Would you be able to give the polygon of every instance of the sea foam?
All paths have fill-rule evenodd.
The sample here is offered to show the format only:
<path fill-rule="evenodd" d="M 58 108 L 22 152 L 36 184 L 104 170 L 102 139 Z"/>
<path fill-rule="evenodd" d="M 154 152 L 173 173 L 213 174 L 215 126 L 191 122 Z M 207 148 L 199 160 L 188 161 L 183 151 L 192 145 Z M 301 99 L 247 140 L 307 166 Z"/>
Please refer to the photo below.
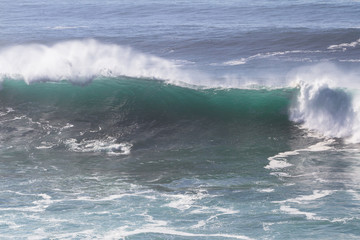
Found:
<path fill-rule="evenodd" d="M 295 75 L 295 81 L 299 91 L 298 95 L 293 105 L 289 110 L 289 116 L 291 121 L 301 123 L 304 128 L 316 131 L 327 137 L 345 138 L 347 142 L 356 143 L 360 141 L 360 105 L 358 104 L 360 97 L 360 87 L 355 81 L 359 77 L 354 73 L 345 73 L 338 69 L 335 65 L 327 63 L 323 63 L 317 65 L 300 69 Z"/>
<path fill-rule="evenodd" d="M 102 43 L 93 39 L 85 40 L 73 40 L 60 42 L 53 45 L 35 44 L 17 45 L 0 49 L 0 79 L 8 78 L 17 79 L 23 79 L 27 84 L 38 81 L 58 81 L 67 80 L 79 84 L 83 84 L 89 82 L 99 76 L 114 77 L 123 76 L 139 78 L 146 78 L 166 80 L 172 83 L 182 82 L 191 83 L 190 75 L 185 71 L 180 70 L 176 64 L 170 61 L 154 56 L 137 52 L 130 48 L 114 44 Z"/>
<path fill-rule="evenodd" d="M 69 148 L 71 150 L 75 152 L 105 152 L 110 155 L 129 155 L 131 150 L 132 144 L 127 142 L 123 143 L 117 143 L 115 138 L 109 137 L 108 138 L 101 140 L 87 140 L 85 139 L 79 142 L 76 141 L 76 139 L 68 139 L 65 143 Z"/>

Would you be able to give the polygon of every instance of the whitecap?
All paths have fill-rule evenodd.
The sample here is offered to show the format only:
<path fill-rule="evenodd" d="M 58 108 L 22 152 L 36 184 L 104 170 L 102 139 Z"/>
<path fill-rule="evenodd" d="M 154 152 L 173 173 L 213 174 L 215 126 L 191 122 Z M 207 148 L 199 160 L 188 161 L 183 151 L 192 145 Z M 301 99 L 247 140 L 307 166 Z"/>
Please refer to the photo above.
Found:
<path fill-rule="evenodd" d="M 53 27 L 47 27 L 47 29 L 58 30 L 74 29 L 87 28 L 89 27 L 87 26 L 57 26 Z"/>
<path fill-rule="evenodd" d="M 359 44 L 360 46 L 360 39 L 357 40 L 349 43 L 343 43 L 334 45 L 330 45 L 327 49 L 332 50 L 340 50 L 338 49 L 345 51 L 349 48 L 353 48 L 358 46 Z"/>
<path fill-rule="evenodd" d="M 299 209 L 295 208 L 285 205 L 284 205 L 280 207 L 280 210 L 289 214 L 294 215 L 305 215 L 305 217 L 309 220 L 327 220 L 327 219 L 316 216 L 316 214 L 315 213 L 300 211 Z"/>
<path fill-rule="evenodd" d="M 104 139 L 91 139 L 93 140 L 83 139 L 83 140 L 79 142 L 75 139 L 72 138 L 65 141 L 65 143 L 69 148 L 71 151 L 78 152 L 105 152 L 110 155 L 129 155 L 131 151 L 132 145 L 132 144 L 127 142 L 121 143 L 117 143 L 117 139 L 110 137 L 108 137 Z"/>
<path fill-rule="evenodd" d="M 284 203 L 288 202 L 302 204 L 308 204 L 312 201 L 317 200 L 321 198 L 325 197 L 332 194 L 335 191 L 327 190 L 314 190 L 312 194 L 308 195 L 304 195 L 294 198 L 287 199 L 282 201 L 273 201 L 276 203 Z"/>
<path fill-rule="evenodd" d="M 167 81 L 173 84 L 207 85 L 208 81 L 201 83 L 200 78 L 200 74 L 204 78 L 203 74 L 185 71 L 171 61 L 155 56 L 137 52 L 129 47 L 112 44 L 102 43 L 93 39 L 87 39 L 85 40 L 72 40 L 60 42 L 53 45 L 35 44 L 28 44 L 6 47 L 0 49 L 0 80 L 5 78 L 18 79 L 23 79 L 27 84 L 40 81 L 48 81 L 55 82 L 66 80 L 79 84 L 85 84 L 100 76 L 111 77 L 128 76 L 126 77 L 157 79 Z"/>
<path fill-rule="evenodd" d="M 247 240 L 253 239 L 246 236 L 231 234 L 224 234 L 218 233 L 220 234 L 202 233 L 194 233 L 176 230 L 168 227 L 162 227 L 150 225 L 147 226 L 139 227 L 135 230 L 127 230 L 127 227 L 122 227 L 114 230 L 107 233 L 104 239 L 114 239 L 125 238 L 131 236 L 148 233 L 161 234 L 177 236 L 184 237 L 191 237 L 193 238 L 204 237 L 211 238 L 209 237 L 220 238 L 227 238 Z"/>

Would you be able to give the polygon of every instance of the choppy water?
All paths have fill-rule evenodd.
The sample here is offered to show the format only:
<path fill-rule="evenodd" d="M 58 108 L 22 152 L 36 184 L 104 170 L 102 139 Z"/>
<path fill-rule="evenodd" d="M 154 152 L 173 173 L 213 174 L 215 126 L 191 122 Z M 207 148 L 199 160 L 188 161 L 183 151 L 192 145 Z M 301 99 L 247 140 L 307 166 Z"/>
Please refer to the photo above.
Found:
<path fill-rule="evenodd" d="M 75 3 L 71 1 L 0 1 L 0 176 L 0 238 L 5 239 L 357 239 L 360 235 L 360 150 L 359 86 L 360 42 L 359 18 L 360 6 L 358 1 L 178 1 L 174 2 L 156 1 L 80 1 Z"/>

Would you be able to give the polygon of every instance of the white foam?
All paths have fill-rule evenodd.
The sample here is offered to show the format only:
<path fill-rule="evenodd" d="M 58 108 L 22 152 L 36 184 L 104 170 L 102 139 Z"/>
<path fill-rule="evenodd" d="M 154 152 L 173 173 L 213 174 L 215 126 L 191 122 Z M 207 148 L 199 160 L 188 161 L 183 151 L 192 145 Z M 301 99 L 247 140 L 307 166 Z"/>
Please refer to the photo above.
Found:
<path fill-rule="evenodd" d="M 201 199 L 207 196 L 207 193 L 204 193 L 200 191 L 201 192 L 199 192 L 195 194 L 187 194 L 171 195 L 167 197 L 170 199 L 174 199 L 167 204 L 165 206 L 178 209 L 179 210 L 184 211 L 192 207 L 196 201 Z"/>
<path fill-rule="evenodd" d="M 359 44 L 360 46 L 360 39 L 357 40 L 349 43 L 343 43 L 335 45 L 331 45 L 327 48 L 330 50 L 340 50 L 338 49 L 345 51 L 349 48 L 353 48 L 358 46 Z"/>
<path fill-rule="evenodd" d="M 53 148 L 56 144 L 55 144 L 48 142 L 41 142 L 41 145 L 34 148 L 41 150 L 39 149 L 49 149 Z"/>
<path fill-rule="evenodd" d="M 52 197 L 46 194 L 25 194 L 14 192 L 15 194 L 22 195 L 28 195 L 40 197 L 41 199 L 32 202 L 32 206 L 16 207 L 0 208 L 0 211 L 8 211 L 27 212 L 44 212 L 48 206 L 55 202 L 55 201 L 50 198 Z"/>
<path fill-rule="evenodd" d="M 74 127 L 74 125 L 69 123 L 68 123 L 63 127 L 59 129 L 61 130 L 68 129 Z M 100 127 L 99 126 L 99 128 L 100 128 Z"/>
<path fill-rule="evenodd" d="M 318 152 L 327 151 L 335 148 L 331 147 L 333 146 L 329 146 L 335 142 L 335 140 L 333 139 L 326 139 L 325 141 L 317 143 L 308 147 L 309 148 L 298 150 L 299 151 L 303 151 Z"/>
<path fill-rule="evenodd" d="M 344 224 L 357 218 L 353 217 L 338 218 L 330 219 L 322 217 L 317 216 L 317 214 L 309 212 L 299 211 L 301 210 L 285 205 L 284 205 L 280 207 L 280 210 L 286 213 L 293 215 L 305 215 L 306 219 L 310 220 L 323 221 L 327 221 L 333 223 L 342 223 Z"/>
<path fill-rule="evenodd" d="M 242 65 L 247 63 L 247 58 L 240 58 L 242 59 L 228 61 L 223 63 L 225 65 L 231 66 Z"/>
<path fill-rule="evenodd" d="M 302 152 L 316 152 L 329 151 L 334 149 L 335 148 L 331 145 L 336 141 L 333 139 L 321 139 L 324 141 L 321 141 L 315 144 L 303 149 L 299 149 L 297 150 L 278 153 L 277 155 L 268 158 L 269 162 L 270 163 L 263 168 L 265 168 L 271 170 L 277 170 L 290 167 L 293 166 L 292 164 L 287 161 L 287 157 L 299 155 Z M 289 177 L 291 176 L 287 173 L 281 172 L 274 172 L 269 174 L 279 177 Z"/>
<path fill-rule="evenodd" d="M 115 77 L 122 76 L 141 78 L 159 79 L 168 81 L 175 84 L 187 83 L 188 84 L 197 84 L 199 75 L 196 76 L 197 80 L 192 82 L 191 74 L 182 70 L 170 61 L 150 55 L 137 52 L 130 48 L 114 44 L 107 44 L 91 39 L 85 40 L 76 40 L 60 42 L 51 46 L 40 44 L 36 44 L 18 45 L 0 49 L 0 79 L 8 78 L 23 79 L 26 83 L 30 83 L 38 81 L 57 81 L 68 80 L 80 84 L 88 82 L 99 76 Z M 64 27 L 59 26 L 58 29 L 64 29 Z"/>
<path fill-rule="evenodd" d="M 304 204 L 304 203 L 308 204 L 312 201 L 317 200 L 321 198 L 325 197 L 333 193 L 335 191 L 325 190 L 315 190 L 314 189 L 313 194 L 307 195 L 303 195 L 298 197 L 285 200 L 281 201 L 274 201 L 277 203 L 284 203 L 289 202 L 293 203 Z"/>
<path fill-rule="evenodd" d="M 282 177 L 280 178 L 285 177 L 291 177 L 288 173 L 282 172 L 272 172 L 269 174 L 277 177 Z"/>
<path fill-rule="evenodd" d="M 104 239 L 115 239 L 124 238 L 135 235 L 141 234 L 152 233 L 159 234 L 172 235 L 176 236 L 197 238 L 200 237 L 207 237 L 226 238 L 239 239 L 248 240 L 252 240 L 249 237 L 240 235 L 224 234 L 209 234 L 193 233 L 181 231 L 170 228 L 164 227 L 150 226 L 146 226 L 144 227 L 139 227 L 138 229 L 134 230 L 127 230 L 126 231 L 127 227 L 122 227 L 115 230 L 107 233 Z"/>
<path fill-rule="evenodd" d="M 192 226 L 191 228 L 194 229 L 202 228 L 202 227 L 206 226 L 207 222 L 208 221 L 203 220 L 199 220 L 197 224 Z"/>
<path fill-rule="evenodd" d="M 357 219 L 359 218 L 351 217 L 347 217 L 343 218 L 335 218 L 331 220 L 330 221 L 330 222 L 335 223 L 340 223 L 338 222 L 345 224 L 349 221 L 352 221 Z"/>
<path fill-rule="evenodd" d="M 74 29 L 87 28 L 89 27 L 87 26 L 57 26 L 53 27 L 47 27 L 47 29 L 58 30 Z"/>
<path fill-rule="evenodd" d="M 268 165 L 263 168 L 270 169 L 280 169 L 292 166 L 293 165 L 285 161 L 277 160 L 271 160 Z"/>
<path fill-rule="evenodd" d="M 272 157 L 269 157 L 269 159 L 270 161 L 278 158 L 285 158 L 289 156 L 299 155 L 298 154 L 300 153 L 297 151 L 286 151 L 288 152 L 283 152 L 279 153 L 276 155 Z"/>
<path fill-rule="evenodd" d="M 282 51 L 274 52 L 260 53 L 244 58 L 242 58 L 225 62 L 224 61 L 223 65 L 231 66 L 242 65 L 252 60 L 259 59 L 263 59 L 272 57 L 276 56 L 280 56 L 290 54 L 303 54 L 316 53 L 320 53 L 323 51 L 317 50 L 312 51 L 310 50 L 290 50 L 288 51 Z M 308 59 L 302 59 L 302 61 L 308 61 Z"/>
<path fill-rule="evenodd" d="M 284 205 L 280 207 L 280 210 L 289 214 L 294 215 L 305 215 L 305 217 L 309 220 L 328 220 L 320 217 L 317 217 L 315 213 L 305 212 L 299 210 L 295 208 L 290 207 L 285 205 Z"/>
<path fill-rule="evenodd" d="M 179 209 L 179 210 L 183 211 L 188 209 L 191 208 L 194 202 L 194 199 L 190 196 L 182 195 L 184 196 L 177 196 L 178 200 L 171 201 L 168 205 L 167 203 L 166 206 L 173 208 Z"/>
<path fill-rule="evenodd" d="M 215 207 L 210 207 L 202 206 L 199 208 L 191 211 L 190 214 L 204 214 L 208 215 L 209 214 L 213 214 L 205 220 L 201 220 L 197 222 L 198 223 L 194 225 L 190 228 L 194 229 L 197 229 L 205 226 L 211 221 L 218 218 L 219 216 L 226 215 L 233 215 L 238 213 L 240 212 L 229 208 Z"/>
<path fill-rule="evenodd" d="M 153 192 L 151 191 L 137 191 L 133 193 L 127 193 L 113 194 L 108 196 L 104 196 L 98 197 L 100 196 L 95 197 L 85 196 L 79 196 L 76 198 L 71 200 L 76 201 L 80 201 L 99 202 L 106 202 L 113 201 L 121 199 L 125 197 L 139 197 L 151 200 L 154 200 L 156 197 L 152 195 L 150 195 L 148 194 Z"/>
<path fill-rule="evenodd" d="M 301 68 L 294 72 L 292 77 L 294 81 L 291 83 L 299 88 L 299 94 L 295 102 L 289 111 L 291 120 L 301 124 L 304 128 L 317 132 L 326 137 L 330 137 L 343 138 L 352 143 L 360 142 L 360 106 L 359 102 L 360 98 L 360 85 L 357 83 L 359 78 L 359 73 L 353 72 L 343 72 L 334 65 L 327 63 L 323 63 L 314 66 Z"/>
<path fill-rule="evenodd" d="M 129 155 L 131 150 L 132 144 L 127 142 L 121 143 L 117 143 L 116 139 L 111 137 L 107 137 L 107 138 L 99 140 L 97 139 L 93 140 L 89 140 L 85 139 L 79 142 L 75 139 L 69 139 L 65 141 L 65 143 L 69 148 L 71 150 L 77 152 L 105 152 L 110 155 Z"/>
<path fill-rule="evenodd" d="M 270 230 L 270 226 L 274 225 L 274 223 L 262 223 L 263 227 L 264 232 L 265 231 L 269 231 Z"/>
<path fill-rule="evenodd" d="M 346 62 L 355 63 L 359 63 L 360 61 L 360 59 L 342 59 L 338 61 L 341 62 Z"/>
<path fill-rule="evenodd" d="M 256 191 L 263 193 L 270 193 L 276 191 L 274 189 L 270 188 L 267 188 L 263 189 L 259 189 Z"/>
<path fill-rule="evenodd" d="M 319 131 L 326 136 L 335 137 L 346 137 L 352 135 L 352 129 L 348 127 L 353 125 L 354 113 L 352 107 L 351 99 L 344 91 L 333 89 L 327 85 L 327 83 L 318 84 L 310 83 L 303 83 L 301 87 L 299 96 L 297 100 L 298 102 L 296 106 L 290 110 L 290 119 L 296 122 L 303 122 L 304 127 Z"/>
<path fill-rule="evenodd" d="M 146 212 L 142 214 L 138 214 L 145 217 L 147 223 L 142 226 L 136 225 L 135 228 L 137 229 L 130 229 L 130 226 L 124 226 L 108 232 L 104 235 L 103 239 L 118 239 L 141 234 L 153 233 L 158 234 L 171 235 L 176 236 L 196 238 L 200 237 L 204 237 L 211 238 L 211 237 L 218 238 L 228 238 L 237 239 L 250 240 L 251 238 L 242 235 L 226 234 L 217 233 L 213 234 L 209 233 L 195 233 L 187 232 L 169 227 L 168 226 L 168 222 L 161 220 L 156 220 Z M 197 226 L 201 227 L 204 222 L 199 222 Z"/>
<path fill-rule="evenodd" d="M 12 112 L 14 112 L 14 110 L 12 108 L 8 107 L 7 109 L 6 107 L 6 112 L 0 111 L 0 117 L 3 116 L 4 116 Z"/>
<path fill-rule="evenodd" d="M 267 169 L 279 169 L 286 168 L 292 166 L 292 164 L 291 164 L 286 161 L 286 157 L 300 154 L 297 152 L 299 151 L 290 151 L 286 152 L 283 152 L 276 155 L 268 158 L 269 162 L 270 161 L 268 165 L 264 167 Z"/>

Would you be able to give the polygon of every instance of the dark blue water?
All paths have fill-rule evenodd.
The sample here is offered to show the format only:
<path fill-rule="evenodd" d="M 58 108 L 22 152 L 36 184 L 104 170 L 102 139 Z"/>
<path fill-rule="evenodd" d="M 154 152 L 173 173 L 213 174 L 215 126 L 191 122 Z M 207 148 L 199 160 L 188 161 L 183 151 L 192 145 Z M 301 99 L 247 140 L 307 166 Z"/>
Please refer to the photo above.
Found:
<path fill-rule="evenodd" d="M 0 230 L 0 239 L 358 239 L 360 235 L 360 150 L 359 66 L 360 62 L 360 3 L 356 1 L 182 1 L 167 2 L 163 1 L 4 1 L 0 0 Z"/>

